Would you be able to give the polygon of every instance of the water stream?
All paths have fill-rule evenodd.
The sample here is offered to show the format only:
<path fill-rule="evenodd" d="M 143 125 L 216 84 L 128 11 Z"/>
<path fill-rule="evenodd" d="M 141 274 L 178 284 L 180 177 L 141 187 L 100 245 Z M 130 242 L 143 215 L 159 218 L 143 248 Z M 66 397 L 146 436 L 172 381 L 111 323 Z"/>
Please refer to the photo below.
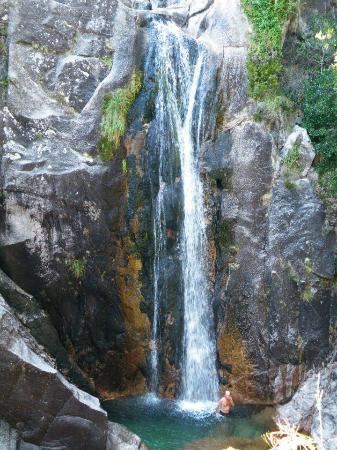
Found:
<path fill-rule="evenodd" d="M 215 362 L 215 340 L 213 332 L 213 317 L 205 273 L 206 261 L 206 244 L 203 189 L 199 174 L 199 154 L 205 94 L 202 81 L 204 69 L 204 54 L 206 50 L 186 35 L 172 22 L 159 19 L 152 22 L 152 59 L 155 63 L 155 76 L 158 90 L 155 109 L 156 117 L 162 137 L 159 141 L 159 190 L 154 202 L 154 212 L 153 229 L 155 240 L 154 277 L 154 296 L 153 337 L 151 357 L 152 372 L 151 389 L 155 392 L 159 382 L 158 354 L 160 350 L 159 325 L 160 307 L 164 286 L 160 281 L 162 266 L 161 261 L 165 256 L 167 232 L 167 225 L 165 216 L 167 196 L 167 185 L 175 182 L 175 158 L 167 158 L 167 152 L 179 154 L 182 197 L 182 215 L 180 253 L 183 287 L 183 301 L 184 319 L 181 392 L 180 398 L 185 401 L 193 402 L 216 401 L 218 393 L 218 386 Z"/>

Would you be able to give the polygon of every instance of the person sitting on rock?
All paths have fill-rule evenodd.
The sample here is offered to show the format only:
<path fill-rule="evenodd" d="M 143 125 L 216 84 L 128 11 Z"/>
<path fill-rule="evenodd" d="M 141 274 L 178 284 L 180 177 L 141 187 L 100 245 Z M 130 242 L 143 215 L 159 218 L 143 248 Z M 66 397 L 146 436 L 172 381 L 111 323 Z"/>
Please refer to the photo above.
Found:
<path fill-rule="evenodd" d="M 234 406 L 234 403 L 230 393 L 231 392 L 227 390 L 225 393 L 225 395 L 219 400 L 217 408 L 217 413 L 218 411 L 220 415 L 225 416 L 229 414 L 230 414 L 232 406 Z"/>

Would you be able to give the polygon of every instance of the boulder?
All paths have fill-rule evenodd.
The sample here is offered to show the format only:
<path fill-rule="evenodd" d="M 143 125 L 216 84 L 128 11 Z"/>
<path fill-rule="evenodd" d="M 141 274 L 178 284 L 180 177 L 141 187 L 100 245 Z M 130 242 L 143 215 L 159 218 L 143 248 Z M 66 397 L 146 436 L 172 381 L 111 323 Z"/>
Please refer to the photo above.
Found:
<path fill-rule="evenodd" d="M 124 429 L 120 429 L 118 425 L 110 424 L 107 419 L 107 414 L 101 407 L 98 399 L 70 384 L 57 370 L 54 362 L 42 349 L 24 326 L 20 323 L 1 295 L 0 298 L 0 375 L 2 382 L 2 388 L 0 396 L 0 416 L 2 420 L 0 428 L 1 450 L 11 450 L 20 441 L 20 449 L 47 449 L 110 450 L 115 449 L 115 442 L 127 442 L 129 450 L 141 448 L 140 439 Z"/>
<path fill-rule="evenodd" d="M 316 442 L 320 443 L 322 447 L 327 450 L 335 450 L 337 447 L 337 363 L 332 363 L 325 368 L 319 371 L 312 371 L 307 374 L 306 378 L 290 402 L 278 408 L 278 413 L 280 417 L 286 420 L 290 423 L 311 434 Z"/>
<path fill-rule="evenodd" d="M 145 450 L 149 448 L 146 445 L 142 443 L 141 439 L 136 435 L 131 432 L 125 427 L 119 424 L 110 422 L 108 428 L 107 450 L 135 450 L 133 449 Z"/>

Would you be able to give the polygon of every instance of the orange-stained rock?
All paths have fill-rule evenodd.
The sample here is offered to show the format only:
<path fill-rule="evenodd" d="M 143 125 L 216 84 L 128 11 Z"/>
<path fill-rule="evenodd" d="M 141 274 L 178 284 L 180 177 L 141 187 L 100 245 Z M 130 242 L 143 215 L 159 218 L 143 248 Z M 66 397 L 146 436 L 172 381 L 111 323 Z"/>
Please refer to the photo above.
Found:
<path fill-rule="evenodd" d="M 232 373 L 224 369 L 220 369 L 220 375 L 228 380 L 228 385 L 220 387 L 222 392 L 228 389 L 231 391 L 234 401 L 238 403 L 247 403 L 256 402 L 261 403 L 256 395 L 254 376 L 255 367 L 250 360 L 247 351 L 245 342 L 244 342 L 238 329 L 233 326 L 226 324 L 219 334 L 217 342 L 217 347 L 221 364 L 227 364 L 232 366 Z"/>

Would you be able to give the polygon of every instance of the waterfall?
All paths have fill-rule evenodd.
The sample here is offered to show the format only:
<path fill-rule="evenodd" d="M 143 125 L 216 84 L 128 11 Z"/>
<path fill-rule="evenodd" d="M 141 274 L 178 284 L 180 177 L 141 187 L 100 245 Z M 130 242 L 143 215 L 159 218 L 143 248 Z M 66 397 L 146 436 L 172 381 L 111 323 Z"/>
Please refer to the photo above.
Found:
<path fill-rule="evenodd" d="M 154 300 L 153 329 L 151 357 L 152 374 L 151 385 L 152 391 L 156 391 L 159 381 L 159 369 L 158 365 L 160 332 L 159 328 L 160 308 L 165 285 L 161 280 L 162 260 L 166 251 L 166 217 L 167 187 L 180 179 L 183 218 L 180 233 L 180 255 L 182 271 L 184 323 L 183 340 L 181 400 L 197 401 L 217 400 L 218 387 L 215 360 L 216 356 L 213 313 L 205 274 L 207 241 L 205 228 L 203 188 L 199 175 L 199 151 L 202 128 L 205 88 L 202 82 L 204 63 L 204 49 L 180 30 L 175 24 L 159 19 L 152 22 L 152 50 L 149 64 L 154 64 L 154 74 L 158 90 L 155 106 L 155 114 L 160 136 L 157 143 L 159 164 L 158 177 L 158 192 L 153 205 L 153 224 L 155 244 L 154 272 Z M 174 166 L 175 154 L 179 157 L 180 172 L 178 177 Z"/>
<path fill-rule="evenodd" d="M 184 296 L 184 335 L 183 384 L 182 397 L 186 400 L 194 401 L 201 400 L 217 400 L 217 384 L 215 362 L 215 345 L 212 330 L 213 316 L 208 294 L 207 281 L 204 271 L 206 258 L 206 243 L 205 222 L 203 206 L 204 202 L 202 184 L 200 180 L 198 163 L 197 159 L 199 155 L 199 139 L 202 114 L 197 110 L 203 106 L 203 102 L 197 102 L 197 94 L 203 62 L 203 52 L 201 51 L 196 64 L 189 94 L 188 108 L 181 132 L 180 154 L 181 158 L 182 175 L 184 198 L 183 260 Z M 193 126 L 193 114 L 196 108 L 196 126 Z M 192 138 L 195 131 L 196 139 Z"/>

